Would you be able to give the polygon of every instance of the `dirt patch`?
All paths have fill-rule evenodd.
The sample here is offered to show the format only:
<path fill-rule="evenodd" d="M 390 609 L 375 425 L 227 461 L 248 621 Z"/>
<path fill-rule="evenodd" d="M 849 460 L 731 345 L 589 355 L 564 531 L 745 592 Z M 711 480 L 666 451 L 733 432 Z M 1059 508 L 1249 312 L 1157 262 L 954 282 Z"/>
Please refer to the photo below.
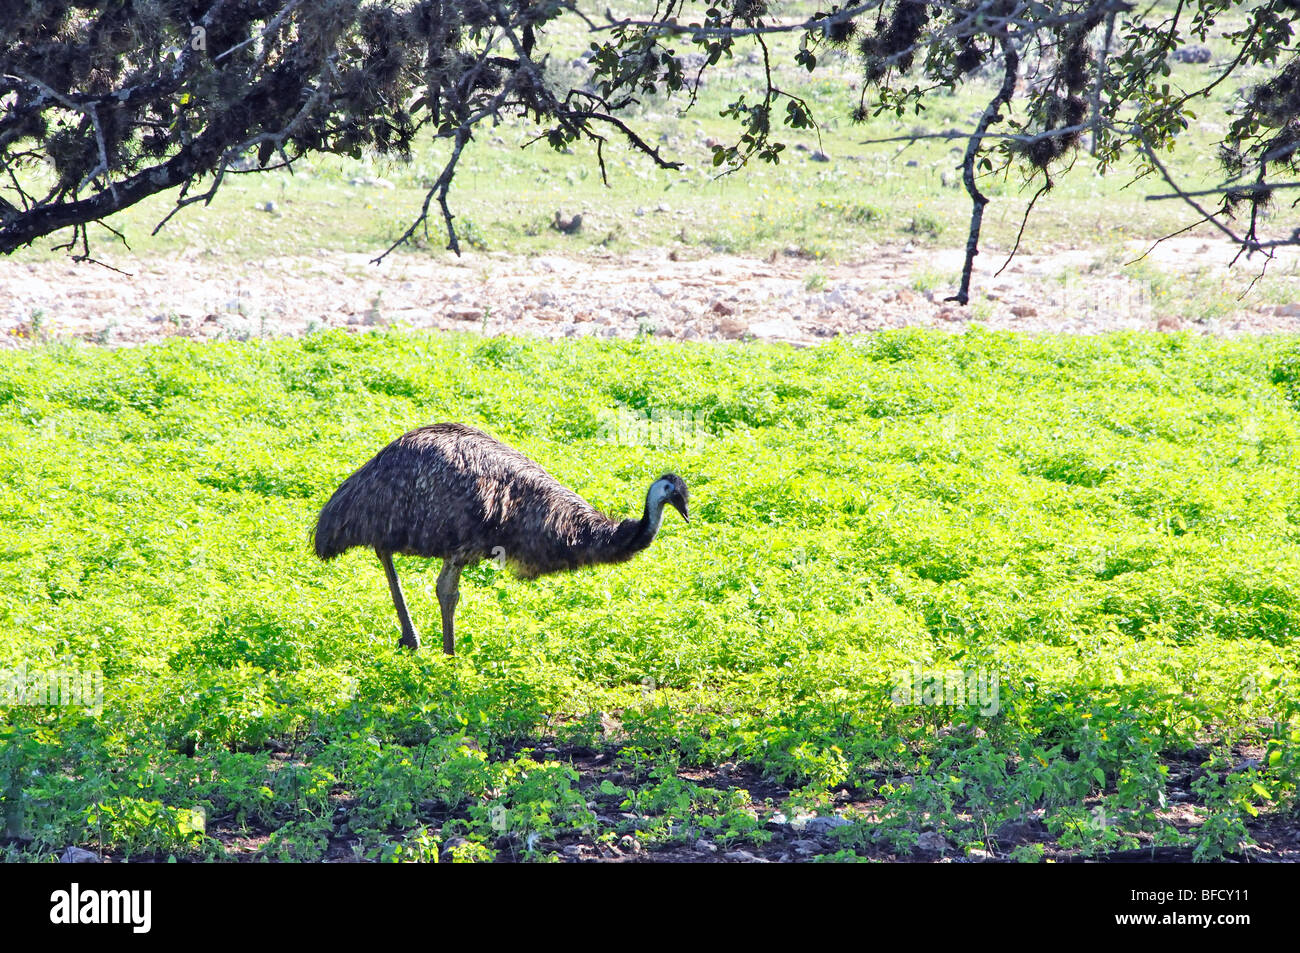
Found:
<path fill-rule="evenodd" d="M 331 253 L 238 263 L 198 252 L 165 259 L 114 261 L 129 277 L 90 263 L 0 261 L 0 346 L 21 347 L 36 341 L 70 338 L 111 346 L 149 343 L 177 336 L 205 340 L 295 336 L 326 328 L 364 329 L 385 326 L 471 330 L 489 334 L 624 338 L 646 333 L 686 341 L 757 339 L 809 345 L 843 335 L 901 327 L 965 328 L 971 325 L 1029 332 L 1095 333 L 1120 330 L 1190 331 L 1203 334 L 1300 333 L 1300 304 L 1265 303 L 1258 295 L 1206 312 L 1192 295 L 1174 306 L 1123 265 L 1149 248 L 1137 244 L 1117 251 L 1062 249 L 1018 257 L 997 277 L 1003 259 L 981 255 L 971 307 L 946 301 L 962 262 L 962 250 L 883 245 L 861 260 L 833 265 L 785 253 L 761 259 L 656 250 L 622 256 L 594 253 L 577 258 L 468 254 L 461 258 L 401 255 L 374 266 L 366 255 Z M 1163 273 L 1226 281 L 1233 248 L 1191 237 L 1162 242 L 1145 261 Z M 1296 265 L 1289 261 L 1270 265 L 1273 275 Z M 1238 264 L 1237 283 L 1252 266 Z"/>

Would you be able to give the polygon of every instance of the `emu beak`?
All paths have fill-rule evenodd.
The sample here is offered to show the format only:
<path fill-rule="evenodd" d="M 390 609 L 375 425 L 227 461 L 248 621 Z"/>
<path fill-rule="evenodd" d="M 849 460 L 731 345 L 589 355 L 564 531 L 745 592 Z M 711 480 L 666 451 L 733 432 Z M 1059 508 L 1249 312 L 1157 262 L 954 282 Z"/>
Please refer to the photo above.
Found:
<path fill-rule="evenodd" d="M 678 499 L 675 498 L 670 501 L 673 506 L 682 516 L 685 522 L 689 524 L 689 518 L 686 504 Z"/>

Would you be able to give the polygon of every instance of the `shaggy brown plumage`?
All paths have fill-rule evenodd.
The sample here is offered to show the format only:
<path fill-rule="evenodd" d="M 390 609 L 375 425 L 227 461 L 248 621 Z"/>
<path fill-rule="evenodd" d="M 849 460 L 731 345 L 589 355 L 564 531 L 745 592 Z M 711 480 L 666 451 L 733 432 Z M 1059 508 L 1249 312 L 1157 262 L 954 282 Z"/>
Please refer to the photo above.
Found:
<path fill-rule="evenodd" d="M 388 445 L 344 482 L 322 509 L 315 531 L 315 550 L 322 560 L 332 559 L 355 545 L 374 548 L 384 566 L 402 627 L 402 644 L 416 649 L 420 639 L 410 621 L 391 559 L 392 553 L 444 559 L 437 588 L 443 616 L 444 652 L 454 652 L 454 614 L 461 568 L 482 559 L 500 555 L 524 578 L 593 564 L 625 561 L 648 546 L 658 530 L 665 502 L 687 517 L 687 488 L 677 475 L 666 474 L 651 485 L 641 519 L 614 520 L 600 513 L 529 458 L 477 429 L 456 423 L 442 423 L 413 430 Z"/>

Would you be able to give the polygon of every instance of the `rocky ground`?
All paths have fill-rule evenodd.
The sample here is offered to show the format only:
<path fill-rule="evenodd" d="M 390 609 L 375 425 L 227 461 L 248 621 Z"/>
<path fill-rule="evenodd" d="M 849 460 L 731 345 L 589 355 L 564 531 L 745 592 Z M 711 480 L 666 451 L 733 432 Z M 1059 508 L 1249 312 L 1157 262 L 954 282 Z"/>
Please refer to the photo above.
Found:
<path fill-rule="evenodd" d="M 1195 292 L 1178 297 L 1177 277 L 1195 274 L 1202 283 L 1226 272 L 1232 248 L 1190 237 L 1161 243 L 1146 263 L 1173 276 L 1175 297 L 1165 299 L 1124 265 L 1148 248 L 1057 250 L 1019 256 L 997 277 L 1001 256 L 981 256 L 970 307 L 945 302 L 962 262 L 962 250 L 903 245 L 880 246 L 862 259 L 833 265 L 782 252 L 763 259 L 705 254 L 695 249 L 643 251 L 624 255 L 589 253 L 576 257 L 467 254 L 463 257 L 400 255 L 374 266 L 365 254 L 323 253 L 244 263 L 200 253 L 164 259 L 114 261 L 120 270 L 63 260 L 0 262 L 0 346 L 16 347 L 68 337 L 106 345 L 133 345 L 178 336 L 210 340 L 299 335 L 322 328 L 396 326 L 549 336 L 629 337 L 649 333 L 680 340 L 760 339 L 807 345 L 842 335 L 907 326 L 961 329 L 975 322 L 989 329 L 1093 333 L 1116 330 L 1190 331 L 1207 334 L 1300 333 L 1300 304 L 1250 294 L 1228 310 L 1199 308 Z M 1270 275 L 1296 268 L 1293 262 L 1270 265 Z M 1240 264 L 1235 283 L 1243 284 L 1252 265 Z"/>

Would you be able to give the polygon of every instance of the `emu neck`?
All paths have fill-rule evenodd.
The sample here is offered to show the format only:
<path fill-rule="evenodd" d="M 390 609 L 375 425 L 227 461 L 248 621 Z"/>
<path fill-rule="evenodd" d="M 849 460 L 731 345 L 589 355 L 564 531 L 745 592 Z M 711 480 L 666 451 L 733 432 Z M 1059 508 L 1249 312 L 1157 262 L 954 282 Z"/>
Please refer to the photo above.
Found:
<path fill-rule="evenodd" d="M 661 525 L 663 513 L 663 501 L 652 502 L 648 494 L 642 518 L 625 520 L 618 524 L 602 561 L 619 561 L 627 559 L 648 547 L 655 537 Z"/>
<path fill-rule="evenodd" d="M 659 529 L 662 521 L 664 506 L 664 500 L 652 501 L 648 492 L 642 519 L 640 523 L 643 527 L 642 532 L 646 534 L 646 544 L 653 540 Z"/>

